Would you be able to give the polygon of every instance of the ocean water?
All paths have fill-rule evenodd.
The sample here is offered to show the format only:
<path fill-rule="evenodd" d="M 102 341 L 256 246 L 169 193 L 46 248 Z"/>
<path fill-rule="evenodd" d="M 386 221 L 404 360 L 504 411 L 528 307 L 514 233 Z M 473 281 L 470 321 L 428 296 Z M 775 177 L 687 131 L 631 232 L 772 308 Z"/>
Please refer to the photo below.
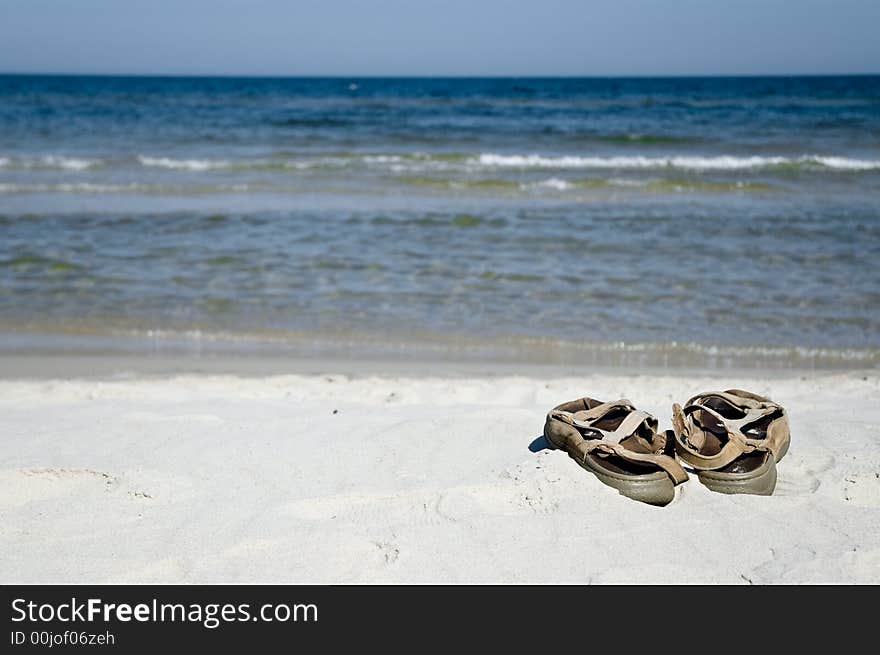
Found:
<path fill-rule="evenodd" d="M 880 77 L 609 79 L 281 79 L 0 76 L 0 351 L 90 349 L 274 352 L 555 362 L 720 366 L 877 367 L 880 353 Z"/>

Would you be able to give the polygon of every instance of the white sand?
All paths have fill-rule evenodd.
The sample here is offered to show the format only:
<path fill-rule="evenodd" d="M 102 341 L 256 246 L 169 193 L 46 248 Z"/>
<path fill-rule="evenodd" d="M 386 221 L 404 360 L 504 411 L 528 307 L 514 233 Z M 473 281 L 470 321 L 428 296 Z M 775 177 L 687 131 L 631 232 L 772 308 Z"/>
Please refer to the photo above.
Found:
<path fill-rule="evenodd" d="M 4 583 L 101 582 L 479 583 L 488 582 L 643 583 L 880 583 L 880 378 L 874 373 L 863 374 L 715 377 L 590 375 L 578 378 L 347 376 L 302 375 L 243 378 L 227 375 L 196 375 L 160 378 L 0 382 L 0 579 Z M 670 426 L 670 405 L 701 391 L 733 386 L 770 396 L 788 408 L 793 435 L 791 450 L 778 467 L 779 483 L 773 497 L 727 496 L 710 492 L 692 477 L 675 503 L 663 509 L 637 503 L 606 487 L 559 451 L 530 452 L 550 406 L 587 394 L 606 400 L 626 396 Z"/>

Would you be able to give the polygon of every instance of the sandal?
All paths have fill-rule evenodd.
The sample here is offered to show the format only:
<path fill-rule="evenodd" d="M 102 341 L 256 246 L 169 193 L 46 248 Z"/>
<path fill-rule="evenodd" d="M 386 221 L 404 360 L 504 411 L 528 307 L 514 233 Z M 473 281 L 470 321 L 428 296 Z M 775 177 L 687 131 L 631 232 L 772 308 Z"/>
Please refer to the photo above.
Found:
<path fill-rule="evenodd" d="M 683 410 L 677 403 L 673 407 L 673 421 L 675 449 L 682 460 L 697 470 L 700 481 L 711 490 L 722 493 L 772 495 L 777 479 L 776 465 L 787 453 L 790 443 L 789 423 L 784 408 L 769 399 L 742 390 L 732 389 L 724 392 L 706 392 L 690 398 Z"/>
<path fill-rule="evenodd" d="M 636 408 L 626 399 L 606 403 L 586 397 L 559 405 L 548 413 L 544 428 L 544 438 L 552 447 L 563 449 L 585 469 L 595 474 L 601 482 L 617 489 L 621 494 L 633 499 L 654 505 L 666 505 L 674 499 L 677 487 L 688 479 L 688 475 L 676 460 L 672 441 L 667 439 L 665 434 L 657 432 L 658 423 L 656 418 Z"/>

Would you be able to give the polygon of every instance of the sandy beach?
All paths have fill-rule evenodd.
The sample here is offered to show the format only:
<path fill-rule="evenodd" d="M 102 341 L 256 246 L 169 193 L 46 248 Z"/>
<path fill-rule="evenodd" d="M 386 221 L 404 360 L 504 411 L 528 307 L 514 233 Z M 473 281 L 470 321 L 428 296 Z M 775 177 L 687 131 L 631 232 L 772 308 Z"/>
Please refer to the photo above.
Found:
<path fill-rule="evenodd" d="M 553 46 L 549 77 L 437 76 L 39 75 L 0 74 L 0 577 L 3 583 L 880 583 L 880 158 L 880 75 L 617 76 L 560 76 L 561 51 Z M 787 408 L 793 437 L 772 497 L 719 495 L 691 476 L 674 504 L 659 509 L 622 496 L 542 440 L 546 412 L 585 395 L 605 401 L 627 398 L 669 430 L 673 403 L 731 387 L 767 396 Z"/>
<path fill-rule="evenodd" d="M 0 383 L 0 577 L 6 583 L 875 583 L 880 577 L 880 379 L 876 372 L 748 374 L 618 373 L 553 374 L 551 369 L 434 375 L 432 368 L 342 374 L 329 365 L 322 373 L 273 374 L 105 372 L 92 376 L 6 375 Z M 740 387 L 771 397 L 789 410 L 793 439 L 772 497 L 728 496 L 709 492 L 692 474 L 675 503 L 660 509 L 627 499 L 588 474 L 561 452 L 544 449 L 541 434 L 545 412 L 556 403 L 586 395 L 604 399 L 627 397 L 670 427 L 670 406 L 700 391 Z"/>

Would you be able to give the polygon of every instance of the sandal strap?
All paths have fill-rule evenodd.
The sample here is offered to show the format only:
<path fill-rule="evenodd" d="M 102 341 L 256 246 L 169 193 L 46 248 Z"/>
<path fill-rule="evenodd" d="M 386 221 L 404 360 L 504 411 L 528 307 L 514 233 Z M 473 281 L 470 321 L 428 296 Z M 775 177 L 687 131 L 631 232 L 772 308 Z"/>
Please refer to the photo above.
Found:
<path fill-rule="evenodd" d="M 637 462 L 646 462 L 655 464 L 666 472 L 672 480 L 674 485 L 681 484 L 689 480 L 687 473 L 676 459 L 667 455 L 661 454 L 649 454 L 639 453 L 623 448 L 621 448 L 625 453 L 620 452 L 616 453 L 625 459 Z"/>
<path fill-rule="evenodd" d="M 596 438 L 609 443 L 618 443 L 628 437 L 633 435 L 641 424 L 647 421 L 649 426 L 656 432 L 656 421 L 653 416 L 643 411 L 633 409 L 620 423 L 614 430 L 610 431 L 596 427 L 592 421 L 583 419 L 584 412 L 571 413 L 560 410 L 552 410 L 550 415 L 590 434 L 594 434 Z M 609 406 L 606 411 L 596 415 L 600 419 L 612 409 L 618 407 L 627 407 L 628 401 L 617 401 L 613 403 L 604 403 Z M 665 443 L 664 437 L 660 446 L 660 451 Z"/>
<path fill-rule="evenodd" d="M 683 411 L 686 417 L 698 410 L 704 411 L 715 417 L 727 430 L 729 438 L 741 441 L 743 446 L 750 445 L 759 450 L 765 446 L 765 440 L 747 437 L 743 431 L 744 427 L 758 421 L 778 410 L 773 407 L 758 409 L 760 408 L 749 409 L 743 417 L 738 419 L 731 419 L 725 417 L 715 410 L 700 403 L 695 403 L 685 407 Z"/>
<path fill-rule="evenodd" d="M 612 411 L 620 408 L 635 411 L 634 405 L 627 399 L 619 399 L 619 400 L 604 402 L 590 409 L 585 409 L 570 413 L 573 418 L 583 422 L 599 420 Z"/>
<path fill-rule="evenodd" d="M 717 469 L 726 466 L 745 453 L 753 451 L 754 447 L 747 446 L 735 438 L 730 438 L 724 445 L 719 452 L 711 456 L 704 455 L 695 450 L 688 441 L 689 430 L 682 431 L 678 427 L 674 428 L 677 439 L 677 446 L 683 447 L 684 453 L 679 453 L 687 462 L 698 469 L 704 470 Z M 681 412 L 680 406 L 674 405 L 673 412 Z"/>
<path fill-rule="evenodd" d="M 555 409 L 548 414 L 548 419 L 560 421 L 582 432 L 583 439 L 577 442 L 573 447 L 576 453 L 570 452 L 571 456 L 578 458 L 583 462 L 589 454 L 594 453 L 599 456 L 616 455 L 628 461 L 655 465 L 668 474 L 676 486 L 688 480 L 688 475 L 675 458 L 663 454 L 666 444 L 666 435 L 657 431 L 658 422 L 656 418 L 646 412 L 636 409 L 627 398 L 600 404 L 591 409 L 572 412 Z M 610 412 L 620 408 L 628 409 L 629 413 L 614 430 L 605 430 L 595 426 L 595 422 L 606 416 Z M 619 443 L 630 436 L 634 436 L 647 447 L 656 449 L 654 453 L 640 453 L 625 447 Z M 642 424 L 646 424 L 656 437 L 650 443 L 635 433 Z"/>
<path fill-rule="evenodd" d="M 673 428 L 677 444 L 687 452 L 687 462 L 701 469 L 716 469 L 726 466 L 742 455 L 756 451 L 765 451 L 775 454 L 779 444 L 767 434 L 764 439 L 757 439 L 747 436 L 747 427 L 782 409 L 779 405 L 768 400 L 758 400 L 738 395 L 736 390 L 729 390 L 725 392 L 713 392 L 696 396 L 689 401 L 687 406 L 683 409 L 677 403 L 673 407 Z M 718 453 L 710 456 L 704 455 L 699 452 L 703 442 L 703 429 L 692 415 L 697 411 L 703 411 L 713 416 L 726 431 L 728 440 Z M 722 398 L 744 413 L 743 417 L 736 419 L 726 418 L 718 412 L 699 401 L 709 396 L 716 396 Z"/>
<path fill-rule="evenodd" d="M 585 440 L 576 446 L 582 462 L 586 460 L 587 455 L 594 453 L 601 457 L 613 454 L 632 462 L 652 464 L 660 468 L 669 475 L 675 485 L 682 484 L 688 480 L 688 474 L 675 458 L 661 453 L 640 453 L 629 449 L 616 443 L 611 443 L 600 440 Z"/>
<path fill-rule="evenodd" d="M 705 398 L 709 396 L 716 396 L 722 398 L 732 405 L 740 409 L 746 408 L 753 409 L 775 406 L 775 403 L 766 399 L 757 399 L 762 397 L 734 388 L 729 390 L 706 393 L 696 396 L 687 402 L 691 404 L 699 398 Z"/>

